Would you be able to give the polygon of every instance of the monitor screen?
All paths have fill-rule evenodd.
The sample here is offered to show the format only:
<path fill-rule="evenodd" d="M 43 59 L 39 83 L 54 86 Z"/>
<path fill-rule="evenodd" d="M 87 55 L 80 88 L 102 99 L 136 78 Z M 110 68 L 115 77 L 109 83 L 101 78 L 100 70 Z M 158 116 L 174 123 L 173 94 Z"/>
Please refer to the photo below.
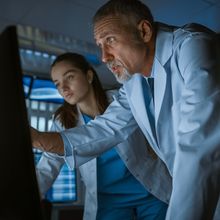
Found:
<path fill-rule="evenodd" d="M 3 31 L 0 36 L 0 61 L 1 83 L 0 89 L 1 111 L 0 117 L 1 121 L 0 130 L 0 152 L 1 156 L 0 165 L 1 169 L 0 196 L 1 203 L 0 210 L 0 220 L 42 220 L 43 216 L 40 203 L 40 198 L 35 171 L 34 160 L 28 122 L 22 82 L 22 76 L 19 57 L 17 36 L 16 31 L 16 27 L 10 26 Z"/>

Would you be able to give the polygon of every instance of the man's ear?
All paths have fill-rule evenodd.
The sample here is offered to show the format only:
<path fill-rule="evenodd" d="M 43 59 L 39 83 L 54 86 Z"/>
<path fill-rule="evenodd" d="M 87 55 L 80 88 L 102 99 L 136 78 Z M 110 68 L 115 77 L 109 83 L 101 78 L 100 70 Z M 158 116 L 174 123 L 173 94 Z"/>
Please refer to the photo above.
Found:
<path fill-rule="evenodd" d="M 140 31 L 140 35 L 144 42 L 149 42 L 151 40 L 153 33 L 153 29 L 151 24 L 146 20 L 141 20 L 138 25 L 138 30 Z"/>
<path fill-rule="evenodd" d="M 93 77 L 93 71 L 92 70 L 88 70 L 87 73 L 87 79 L 90 85 L 91 83 L 92 85 Z"/>

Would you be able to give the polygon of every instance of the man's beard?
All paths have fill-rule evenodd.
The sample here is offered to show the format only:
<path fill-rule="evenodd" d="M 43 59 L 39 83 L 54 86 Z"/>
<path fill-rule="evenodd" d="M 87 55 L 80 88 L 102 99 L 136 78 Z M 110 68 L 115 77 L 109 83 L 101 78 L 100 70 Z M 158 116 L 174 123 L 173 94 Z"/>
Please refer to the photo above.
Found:
<path fill-rule="evenodd" d="M 115 76 L 117 81 L 122 84 L 129 80 L 132 76 L 128 71 L 126 68 L 124 68 L 122 64 L 118 61 L 111 61 L 106 64 L 108 68 L 113 74 Z M 115 65 L 115 67 L 120 66 L 122 69 L 123 67 L 123 71 L 119 74 L 116 73 L 112 70 Z"/>

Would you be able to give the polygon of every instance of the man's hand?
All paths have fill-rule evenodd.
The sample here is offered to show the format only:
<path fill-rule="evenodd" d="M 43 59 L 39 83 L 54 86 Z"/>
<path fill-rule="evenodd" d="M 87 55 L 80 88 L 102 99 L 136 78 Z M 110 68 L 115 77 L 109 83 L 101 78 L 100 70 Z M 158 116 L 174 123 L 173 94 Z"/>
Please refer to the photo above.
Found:
<path fill-rule="evenodd" d="M 30 127 L 30 130 L 32 142 L 33 147 L 37 148 L 41 150 L 42 150 L 44 149 L 40 149 L 40 145 L 39 141 L 40 137 L 40 132 L 32 127 Z"/>
<path fill-rule="evenodd" d="M 32 142 L 33 147 L 43 151 L 51 152 L 52 153 L 56 153 L 60 155 L 63 155 L 64 153 L 64 145 L 61 136 L 58 132 L 41 132 L 37 130 L 32 127 L 30 127 Z"/>

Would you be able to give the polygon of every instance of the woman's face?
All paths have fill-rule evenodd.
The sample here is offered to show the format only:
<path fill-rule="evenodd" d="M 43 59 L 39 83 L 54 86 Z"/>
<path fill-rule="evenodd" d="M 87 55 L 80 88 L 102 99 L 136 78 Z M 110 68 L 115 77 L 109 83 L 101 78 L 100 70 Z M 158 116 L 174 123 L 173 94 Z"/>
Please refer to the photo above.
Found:
<path fill-rule="evenodd" d="M 89 74 L 84 73 L 79 69 L 75 67 L 70 63 L 65 61 L 61 61 L 56 64 L 52 68 L 51 73 L 51 77 L 59 92 L 66 102 L 73 105 L 73 104 L 77 104 L 85 99 L 89 93 L 91 88 L 92 88 L 90 82 L 93 80 L 89 79 Z"/>

